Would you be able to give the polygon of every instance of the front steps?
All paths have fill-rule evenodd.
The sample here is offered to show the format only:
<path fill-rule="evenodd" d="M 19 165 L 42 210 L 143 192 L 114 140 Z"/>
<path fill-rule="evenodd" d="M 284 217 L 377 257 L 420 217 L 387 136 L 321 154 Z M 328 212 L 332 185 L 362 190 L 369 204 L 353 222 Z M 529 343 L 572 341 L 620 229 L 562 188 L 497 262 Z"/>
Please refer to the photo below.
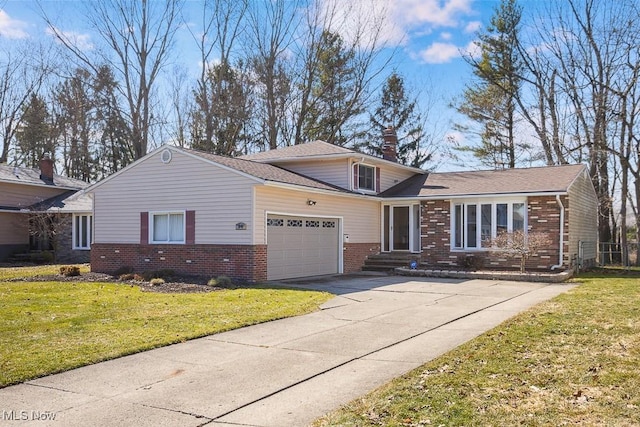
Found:
<path fill-rule="evenodd" d="M 370 256 L 366 259 L 362 271 L 371 271 L 390 272 L 397 268 L 406 267 L 407 269 L 410 265 L 411 261 L 416 261 L 420 263 L 420 253 L 396 252 L 392 252 L 388 253 L 382 253 Z"/>

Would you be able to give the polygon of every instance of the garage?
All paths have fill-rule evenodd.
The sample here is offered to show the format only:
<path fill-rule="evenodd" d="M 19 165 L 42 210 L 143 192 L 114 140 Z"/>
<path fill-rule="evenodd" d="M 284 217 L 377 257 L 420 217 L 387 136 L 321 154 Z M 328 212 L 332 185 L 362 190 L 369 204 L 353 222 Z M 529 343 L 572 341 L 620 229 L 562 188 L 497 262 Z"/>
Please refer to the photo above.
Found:
<path fill-rule="evenodd" d="M 278 215 L 267 215 L 267 278 L 271 280 L 339 273 L 339 249 L 340 223 L 338 218 L 328 218 L 302 217 Z"/>

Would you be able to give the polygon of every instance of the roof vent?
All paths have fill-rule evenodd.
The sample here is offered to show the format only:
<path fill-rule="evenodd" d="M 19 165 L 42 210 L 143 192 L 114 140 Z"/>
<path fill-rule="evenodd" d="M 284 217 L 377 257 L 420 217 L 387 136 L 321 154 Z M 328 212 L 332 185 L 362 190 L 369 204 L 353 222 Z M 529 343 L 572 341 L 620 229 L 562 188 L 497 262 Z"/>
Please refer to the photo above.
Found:
<path fill-rule="evenodd" d="M 161 152 L 160 157 L 162 163 L 167 164 L 171 161 L 172 157 L 172 154 L 170 150 L 168 149 L 166 149 Z"/>

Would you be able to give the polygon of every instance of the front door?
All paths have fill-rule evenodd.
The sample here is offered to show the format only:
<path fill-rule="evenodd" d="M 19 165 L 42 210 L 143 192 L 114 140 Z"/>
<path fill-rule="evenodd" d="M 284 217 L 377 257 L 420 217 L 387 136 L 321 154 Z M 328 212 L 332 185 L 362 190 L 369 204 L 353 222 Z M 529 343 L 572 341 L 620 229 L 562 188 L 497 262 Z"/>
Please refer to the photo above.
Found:
<path fill-rule="evenodd" d="M 383 210 L 383 251 L 387 252 L 394 251 L 403 251 L 420 252 L 420 230 L 419 205 L 403 206 L 384 205 Z"/>

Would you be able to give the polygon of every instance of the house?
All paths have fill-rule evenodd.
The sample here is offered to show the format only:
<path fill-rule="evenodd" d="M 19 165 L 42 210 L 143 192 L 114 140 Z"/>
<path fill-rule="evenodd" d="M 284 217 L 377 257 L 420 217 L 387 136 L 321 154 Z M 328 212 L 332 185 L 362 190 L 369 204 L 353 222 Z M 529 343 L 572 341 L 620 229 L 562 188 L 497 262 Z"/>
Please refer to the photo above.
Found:
<path fill-rule="evenodd" d="M 50 251 L 58 262 L 88 262 L 90 258 L 90 244 L 91 240 L 93 203 L 88 195 L 84 195 L 79 191 L 88 186 L 85 182 L 55 174 L 53 161 L 45 156 L 40 162 L 40 169 L 34 169 L 0 164 L 0 261 L 5 261 L 16 254 L 32 251 Z"/>
<path fill-rule="evenodd" d="M 425 265 L 457 265 L 461 256 L 482 255 L 491 267 L 518 268 L 518 261 L 504 258 L 490 247 L 489 238 L 500 232 L 519 229 L 548 232 L 555 243 L 529 260 L 529 267 L 543 270 L 566 268 L 577 262 L 592 263 L 596 255 L 597 199 L 585 165 L 456 173 L 430 173 L 395 162 L 395 131 L 386 130 L 382 159 L 319 141 L 233 158 L 165 145 L 88 189 L 93 196 L 95 219 L 91 258 L 93 271 L 112 273 L 125 265 L 139 271 L 169 268 L 178 272 L 209 276 L 223 275 L 254 281 L 360 271 L 367 257 L 381 253 L 411 253 Z"/>

